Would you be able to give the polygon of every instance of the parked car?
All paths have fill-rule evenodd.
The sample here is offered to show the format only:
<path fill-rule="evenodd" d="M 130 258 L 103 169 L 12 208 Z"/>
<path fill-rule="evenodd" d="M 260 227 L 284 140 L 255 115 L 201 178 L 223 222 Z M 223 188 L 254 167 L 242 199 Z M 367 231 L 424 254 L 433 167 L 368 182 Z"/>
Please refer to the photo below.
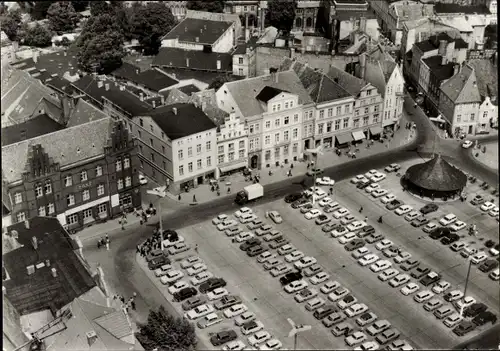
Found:
<path fill-rule="evenodd" d="M 280 283 L 283 285 L 287 285 L 294 281 L 296 281 L 302 279 L 302 275 L 301 273 L 296 271 L 297 272 L 292 272 L 288 273 L 284 276 L 280 278 Z"/>
<path fill-rule="evenodd" d="M 213 334 L 210 338 L 210 342 L 211 342 L 213 346 L 219 346 L 229 342 L 237 339 L 238 336 L 234 330 L 225 330 Z"/>
<path fill-rule="evenodd" d="M 318 291 L 316 289 L 312 288 L 305 288 L 298 292 L 294 297 L 295 301 L 299 302 L 299 303 L 307 301 L 317 296 L 318 295 Z"/>
<path fill-rule="evenodd" d="M 489 311 L 485 311 L 480 313 L 475 317 L 474 316 L 473 321 L 477 326 L 481 326 L 489 322 L 493 324 L 495 324 L 497 320 L 497 316 L 493 313 Z"/>
<path fill-rule="evenodd" d="M 429 203 L 424 206 L 419 210 L 422 214 L 426 214 L 431 213 L 437 211 L 439 207 L 437 204 L 433 203 Z"/>
<path fill-rule="evenodd" d="M 277 224 L 279 224 L 283 222 L 283 220 L 281 216 L 278 211 L 270 211 L 269 214 L 269 218 L 275 222 Z"/>
<path fill-rule="evenodd" d="M 204 282 L 199 285 L 199 291 L 202 293 L 206 293 L 214 290 L 215 289 L 224 287 L 228 284 L 226 282 L 223 278 L 211 277 Z"/>
<path fill-rule="evenodd" d="M 235 295 L 228 295 L 224 296 L 218 301 L 214 304 L 215 309 L 219 310 L 223 310 L 228 308 L 234 305 L 239 304 L 241 303 L 241 299 L 239 296 Z"/>
<path fill-rule="evenodd" d="M 356 324 L 361 327 L 363 327 L 377 320 L 377 315 L 372 312 L 369 312 L 369 311 L 360 315 L 356 320 Z"/>
<path fill-rule="evenodd" d="M 396 339 L 400 336 L 400 332 L 396 329 L 394 328 L 390 328 L 377 335 L 376 340 L 379 344 L 385 344 L 390 342 Z"/>
<path fill-rule="evenodd" d="M 463 336 L 476 329 L 477 325 L 471 321 L 462 321 L 452 330 L 456 335 L 461 336 Z"/>
<path fill-rule="evenodd" d="M 173 294 L 174 301 L 180 302 L 197 295 L 198 291 L 195 288 L 191 287 L 186 287 L 178 291 Z"/>
<path fill-rule="evenodd" d="M 488 308 L 484 303 L 473 303 L 464 310 L 464 316 L 466 317 L 470 317 L 474 318 L 475 317 L 481 313 L 485 312 Z"/>

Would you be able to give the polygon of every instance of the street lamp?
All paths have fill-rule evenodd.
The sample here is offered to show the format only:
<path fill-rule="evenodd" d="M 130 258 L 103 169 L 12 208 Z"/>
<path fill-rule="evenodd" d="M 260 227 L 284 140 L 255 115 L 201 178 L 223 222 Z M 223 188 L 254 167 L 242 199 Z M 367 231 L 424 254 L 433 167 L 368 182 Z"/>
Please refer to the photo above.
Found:
<path fill-rule="evenodd" d="M 323 145 L 319 145 L 317 148 L 313 149 L 307 149 L 303 152 L 306 154 L 312 155 L 314 158 L 315 167 L 318 167 L 318 155 L 323 155 Z M 316 184 L 316 173 L 314 170 L 314 166 L 312 170 L 313 174 L 313 180 L 314 184 L 313 185 L 313 189 L 315 188 Z M 315 195 L 313 191 L 312 200 L 313 206 L 315 203 Z"/>
<path fill-rule="evenodd" d="M 469 262 L 467 274 L 464 288 L 463 297 L 465 300 L 467 290 L 470 273 L 472 264 L 472 260 L 470 256 L 469 258 Z M 462 304 L 462 306 L 460 312 L 460 316 L 463 317 L 463 315 L 465 304 Z"/>
<path fill-rule="evenodd" d="M 287 318 L 287 320 L 292 327 L 292 330 L 289 332 L 288 337 L 294 337 L 294 350 L 298 349 L 297 348 L 297 338 L 299 333 L 306 331 L 311 330 L 312 327 L 309 325 L 296 325 L 294 321 L 290 318 Z"/>
<path fill-rule="evenodd" d="M 161 248 L 163 251 L 163 231 L 162 220 L 161 203 L 161 199 L 165 197 L 166 197 L 166 186 L 161 186 L 163 187 L 158 187 L 147 191 L 148 194 L 157 196 L 159 197 L 158 204 L 159 223 L 160 227 L 161 239 Z"/>

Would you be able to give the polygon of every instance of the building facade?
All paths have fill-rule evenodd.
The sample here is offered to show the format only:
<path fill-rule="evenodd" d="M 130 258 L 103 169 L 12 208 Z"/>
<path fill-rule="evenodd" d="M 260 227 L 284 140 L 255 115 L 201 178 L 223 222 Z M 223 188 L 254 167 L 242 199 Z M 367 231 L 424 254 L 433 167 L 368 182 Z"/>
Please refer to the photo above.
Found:
<path fill-rule="evenodd" d="M 217 133 L 217 166 L 221 175 L 225 175 L 242 169 L 248 167 L 248 129 L 242 119 L 233 112 L 224 120 L 224 124 L 220 125 L 219 130 Z"/>
<path fill-rule="evenodd" d="M 350 96 L 335 100 L 317 103 L 315 107 L 314 147 L 321 145 L 326 148 L 331 148 L 335 143 L 335 135 L 339 133 L 340 130 L 350 128 L 353 115 L 354 115 L 354 106 L 355 104 L 354 97 Z"/>
<path fill-rule="evenodd" d="M 301 32 L 315 32 L 316 27 L 316 23 L 318 16 L 318 12 L 320 8 L 320 1 L 298 1 L 295 13 L 295 18 L 293 22 L 292 31 Z"/>
<path fill-rule="evenodd" d="M 256 73 L 256 51 L 254 47 L 247 47 L 245 44 L 243 48 L 238 48 L 233 52 L 232 59 L 232 65 L 233 75 L 239 76 L 250 77 L 255 77 Z"/>

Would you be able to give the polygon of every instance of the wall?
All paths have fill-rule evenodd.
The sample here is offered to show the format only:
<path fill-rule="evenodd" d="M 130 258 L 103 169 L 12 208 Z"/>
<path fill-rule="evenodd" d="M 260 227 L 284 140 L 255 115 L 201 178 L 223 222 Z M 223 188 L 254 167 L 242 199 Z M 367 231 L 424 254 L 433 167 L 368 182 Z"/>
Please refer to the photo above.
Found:
<path fill-rule="evenodd" d="M 490 120 L 498 120 L 498 108 L 496 105 L 492 104 L 490 98 L 486 97 L 482 104 L 480 106 L 478 119 L 476 127 L 476 132 L 481 131 L 487 131 L 491 129 L 490 124 Z"/>
<path fill-rule="evenodd" d="M 383 116 L 384 124 L 388 119 L 396 123 L 400 119 L 402 115 L 403 105 L 403 97 L 397 95 L 397 93 L 403 94 L 404 82 L 403 77 L 398 65 L 394 70 L 386 85 L 386 90 L 384 96 L 384 118 Z M 427 85 L 428 83 L 428 75 L 427 77 Z M 386 116 L 386 111 L 387 113 L 387 119 Z"/>
<path fill-rule="evenodd" d="M 326 138 L 332 138 L 330 148 L 335 142 L 334 136 L 343 126 L 343 119 L 346 118 L 352 119 L 354 108 L 354 97 L 349 97 L 343 99 L 331 101 L 316 106 L 315 121 L 315 138 L 316 142 L 320 141 L 322 145 Z M 341 113 L 337 113 L 339 107 Z"/>
<path fill-rule="evenodd" d="M 469 130 L 469 126 L 472 126 L 472 131 L 470 134 L 474 134 L 476 125 L 478 120 L 479 107 L 479 103 L 474 103 L 470 104 L 460 104 L 455 106 L 454 113 L 453 122 L 451 130 L 452 133 L 455 134 L 457 128 L 461 128 L 463 133 L 469 134 Z M 471 120 L 471 114 L 474 114 L 474 120 Z M 460 116 L 460 121 L 458 120 Z"/>
<path fill-rule="evenodd" d="M 235 42 L 234 33 L 235 29 L 235 25 L 233 23 L 224 33 L 221 37 L 218 38 L 216 42 L 212 45 L 212 52 L 225 53 L 227 53 L 231 51 L 234 46 Z"/>
<path fill-rule="evenodd" d="M 186 50 L 197 51 L 202 51 L 203 49 L 203 44 L 199 44 L 192 42 L 180 42 L 177 38 L 175 39 L 165 39 L 161 41 L 161 47 L 166 47 L 177 48 Z"/>

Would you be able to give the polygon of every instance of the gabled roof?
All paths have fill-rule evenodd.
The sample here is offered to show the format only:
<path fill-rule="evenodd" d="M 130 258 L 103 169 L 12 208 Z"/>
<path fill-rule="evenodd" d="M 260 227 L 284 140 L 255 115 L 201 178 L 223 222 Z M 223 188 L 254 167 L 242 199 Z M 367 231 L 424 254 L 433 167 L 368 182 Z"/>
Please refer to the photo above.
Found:
<path fill-rule="evenodd" d="M 157 69 L 150 69 L 141 72 L 140 68 L 127 62 L 123 62 L 122 66 L 114 70 L 111 75 L 137 84 L 153 91 L 157 92 L 161 90 L 169 87 L 178 83 L 178 81 L 171 78 Z"/>
<path fill-rule="evenodd" d="M 189 96 L 180 90 L 176 88 L 174 88 L 161 92 L 162 93 L 160 94 L 165 96 L 165 105 L 170 105 L 176 103 L 187 103 L 189 100 Z"/>
<path fill-rule="evenodd" d="M 193 18 L 186 18 L 182 21 L 161 39 L 162 40 L 178 39 L 181 42 L 185 42 L 209 45 L 213 45 L 229 28 L 232 24 L 231 22 L 206 20 Z"/>
<path fill-rule="evenodd" d="M 159 49 L 159 53 L 153 58 L 152 66 L 171 68 L 181 68 L 195 70 L 200 70 L 222 72 L 232 72 L 232 57 L 231 53 L 215 53 L 217 52 L 207 53 L 201 51 L 185 50 L 176 48 L 164 47 Z M 219 70 L 217 67 L 217 61 L 220 61 L 221 67 Z"/>
<path fill-rule="evenodd" d="M 67 71 L 72 76 L 78 73 L 77 52 L 72 49 L 65 51 L 60 51 L 47 54 L 39 54 L 37 57 L 37 63 L 34 62 L 33 58 L 24 59 L 13 64 L 13 67 L 29 72 L 32 75 L 37 75 L 37 78 L 43 82 L 50 77 L 57 77 L 62 78 Z"/>
<path fill-rule="evenodd" d="M 334 80 L 335 82 L 350 94 L 355 97 L 357 97 L 365 86 L 369 84 L 367 82 L 339 69 L 334 66 L 331 66 L 327 74 L 327 76 Z"/>
<path fill-rule="evenodd" d="M 8 145 L 33 138 L 43 135 L 58 131 L 64 128 L 64 127 L 45 114 L 41 114 L 24 122 L 2 128 L 1 132 L 2 140 L 2 147 Z"/>
<path fill-rule="evenodd" d="M 27 161 L 28 153 L 32 146 L 40 144 L 44 150 L 55 163 L 59 163 L 60 167 L 102 155 L 104 155 L 104 147 L 106 146 L 113 122 L 111 118 L 104 118 L 99 120 L 79 125 L 41 136 L 2 147 L 2 167 L 4 179 L 9 183 L 21 180 Z"/>
<path fill-rule="evenodd" d="M 308 93 L 304 88 L 298 76 L 292 71 L 276 72 L 277 82 L 273 81 L 270 75 L 255 77 L 232 82 L 225 83 L 221 89 L 227 89 L 233 98 L 236 104 L 244 117 L 258 115 L 264 112 L 260 102 L 256 98 L 257 96 L 265 86 L 274 87 L 298 96 L 299 100 L 299 104 L 304 104 L 313 103 Z"/>
<path fill-rule="evenodd" d="M 460 104 L 481 102 L 481 98 L 477 84 L 477 80 L 474 69 L 466 63 L 459 72 L 441 85 L 441 91 L 456 104 Z"/>
<path fill-rule="evenodd" d="M 265 86 L 259 93 L 256 97 L 256 99 L 266 103 L 281 93 L 286 91 L 280 89 L 271 87 L 269 86 Z"/>
<path fill-rule="evenodd" d="M 71 114 L 68 121 L 67 127 L 72 127 L 90 122 L 101 119 L 110 117 L 106 113 L 101 110 L 90 103 L 81 98 L 77 102 L 74 109 Z"/>

